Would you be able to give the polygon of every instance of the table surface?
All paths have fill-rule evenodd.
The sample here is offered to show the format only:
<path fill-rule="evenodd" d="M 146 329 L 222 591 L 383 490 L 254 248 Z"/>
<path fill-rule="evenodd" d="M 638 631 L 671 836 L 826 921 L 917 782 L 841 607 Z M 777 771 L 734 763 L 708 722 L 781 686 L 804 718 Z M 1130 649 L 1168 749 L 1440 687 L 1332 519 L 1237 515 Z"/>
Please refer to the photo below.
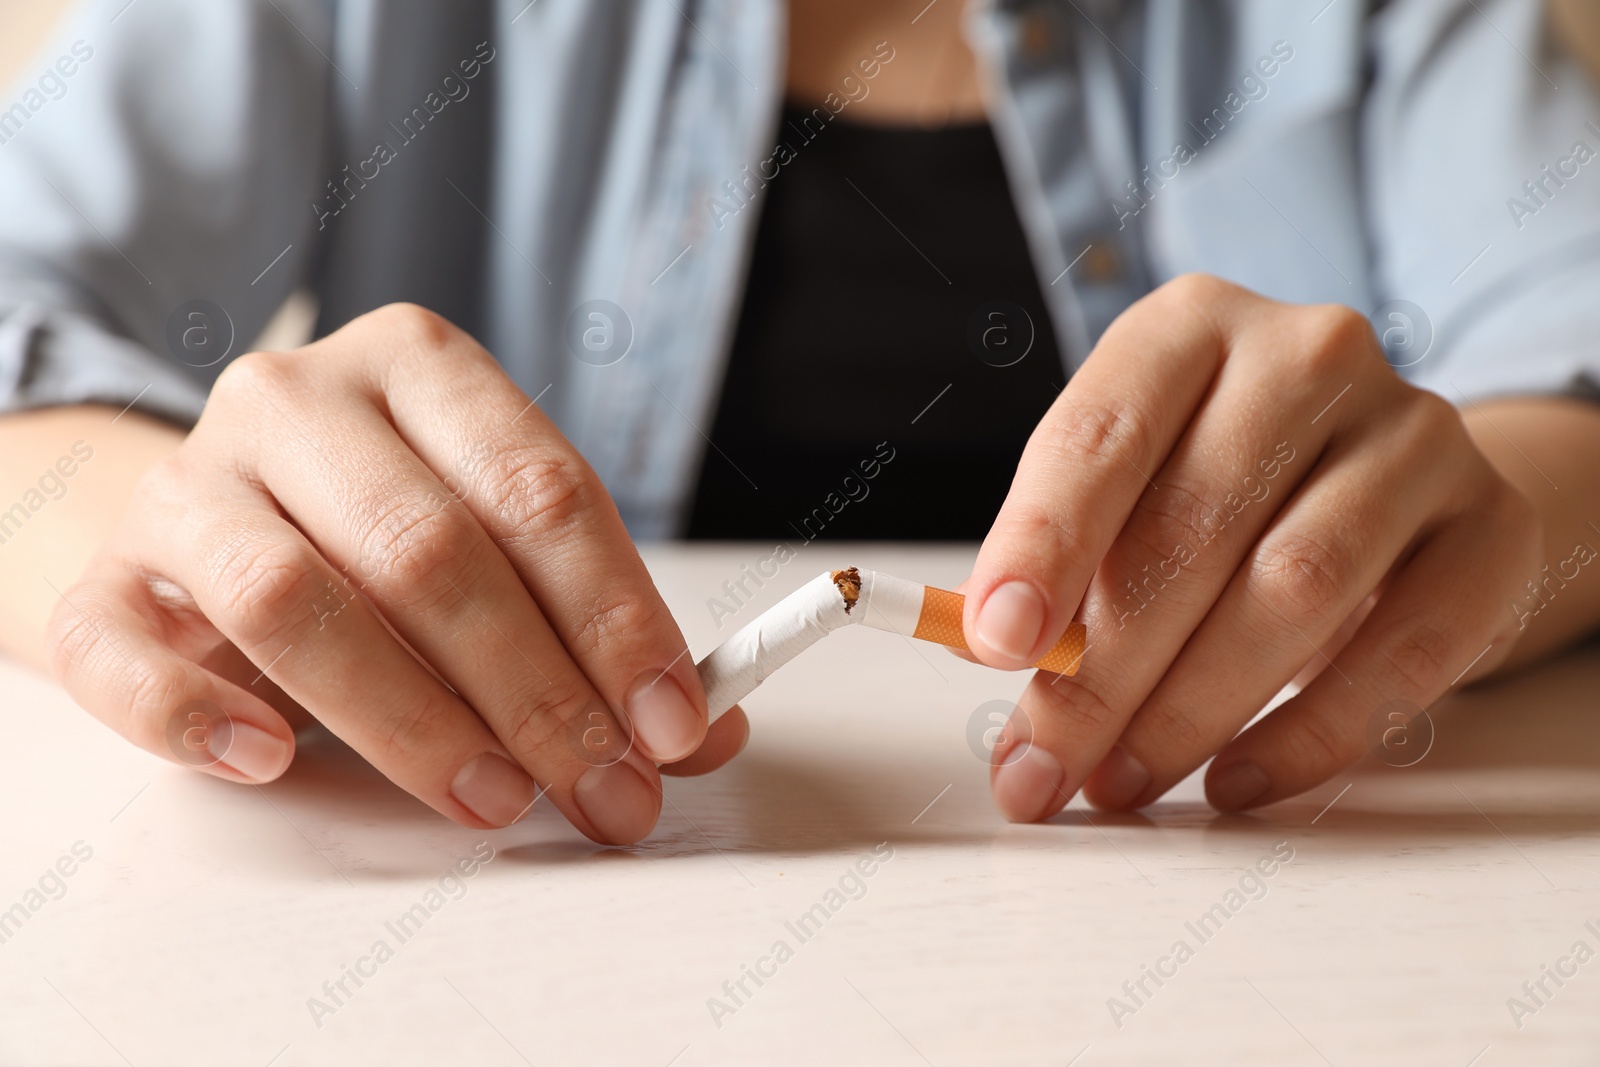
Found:
<path fill-rule="evenodd" d="M 488 834 L 454 826 L 389 784 L 331 737 L 310 733 L 286 778 L 263 789 L 227 785 L 130 748 L 40 677 L 0 664 L 0 804 L 7 846 L 0 860 L 0 910 L 21 903 L 29 917 L 0 946 L 0 1064 L 434 1064 L 1018 1064 L 1183 1063 L 1504 1065 L 1600 1062 L 1600 900 L 1600 651 L 1590 649 L 1434 707 L 1434 746 L 1410 768 L 1371 760 L 1309 795 L 1248 817 L 1215 815 L 1194 777 L 1141 815 L 1113 817 L 1074 805 L 1043 825 L 1009 826 L 994 812 L 968 730 L 987 702 L 1016 698 L 1024 681 L 894 635 L 851 628 L 804 654 L 747 701 L 754 737 L 739 759 L 706 780 L 670 780 L 659 829 L 634 849 L 591 845 L 542 804 L 520 825 Z M 972 549 L 810 545 L 731 619 L 714 620 L 705 598 L 771 551 L 741 545 L 647 550 L 647 559 L 697 655 L 817 570 L 854 563 L 937 584 L 960 580 Z M 441 877 L 474 854 L 483 858 L 470 878 Z"/>

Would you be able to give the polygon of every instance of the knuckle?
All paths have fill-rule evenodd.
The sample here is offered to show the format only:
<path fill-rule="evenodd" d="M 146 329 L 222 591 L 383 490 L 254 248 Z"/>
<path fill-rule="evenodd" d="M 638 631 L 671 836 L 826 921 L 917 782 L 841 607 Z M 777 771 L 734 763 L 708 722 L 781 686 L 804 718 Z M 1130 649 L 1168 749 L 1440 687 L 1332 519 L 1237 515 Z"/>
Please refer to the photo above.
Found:
<path fill-rule="evenodd" d="M 1230 331 L 1240 306 L 1263 299 L 1253 292 L 1217 276 L 1201 272 L 1191 272 L 1172 279 L 1123 312 L 1107 331 L 1106 335 L 1132 328 L 1134 323 L 1152 316 L 1161 321 L 1164 331 L 1170 334 L 1190 333 L 1220 342 Z"/>
<path fill-rule="evenodd" d="M 363 324 L 376 327 L 387 334 L 409 340 L 420 347 L 434 349 L 446 347 L 461 336 L 461 331 L 445 317 L 423 306 L 408 302 L 396 302 L 378 308 L 362 317 Z"/>
<path fill-rule="evenodd" d="M 306 552 L 291 544 L 273 543 L 242 548 L 220 559 L 213 581 L 216 611 L 207 612 L 225 623 L 236 637 L 236 644 L 258 646 L 297 628 L 297 624 L 313 617 L 309 606 L 318 569 Z"/>
<path fill-rule="evenodd" d="M 238 357 L 225 368 L 212 387 L 212 397 L 226 404 L 258 405 L 264 397 L 272 401 L 282 397 L 299 375 L 299 361 L 289 353 L 269 351 L 253 351 Z"/>
<path fill-rule="evenodd" d="M 1223 504 L 1208 502 L 1207 495 L 1212 491 L 1204 487 L 1198 491 L 1182 484 L 1166 483 L 1156 491 L 1143 494 L 1135 507 L 1133 520 L 1126 525 L 1127 535 L 1140 550 L 1164 561 L 1181 545 L 1195 552 L 1217 536 L 1231 517 Z M 1217 493 L 1215 499 L 1220 501 L 1225 494 Z"/>
<path fill-rule="evenodd" d="M 1327 714 L 1311 714 L 1303 717 L 1293 730 L 1285 731 L 1282 740 L 1291 763 L 1303 776 L 1308 772 L 1330 773 L 1348 764 L 1358 757 L 1361 751 L 1359 738 L 1347 730 L 1342 730 Z"/>
<path fill-rule="evenodd" d="M 528 694 L 518 696 L 512 703 L 519 711 L 509 724 L 504 739 L 512 753 L 554 753 L 557 759 L 564 758 L 569 750 L 562 740 L 570 722 L 579 716 L 592 697 L 585 685 L 575 679 L 539 681 L 530 685 Z"/>
<path fill-rule="evenodd" d="M 182 703 L 186 687 L 186 680 L 178 674 L 158 670 L 142 669 L 135 672 L 126 700 L 126 718 L 123 732 L 133 743 L 150 750 L 159 750 L 165 739 L 168 722 Z"/>
<path fill-rule="evenodd" d="M 1053 417 L 1045 419 L 1035 431 L 1029 448 L 1037 446 L 1078 463 L 1115 461 L 1121 463 L 1124 457 L 1142 457 L 1149 438 L 1149 427 L 1141 412 L 1125 399 L 1110 397 L 1082 398 L 1068 404 Z"/>
<path fill-rule="evenodd" d="M 512 540 L 535 548 L 564 540 L 592 512 L 594 492 L 590 473 L 585 464 L 574 456 L 527 447 L 499 451 L 485 474 L 488 507 Z"/>
<path fill-rule="evenodd" d="M 193 503 L 193 489 L 182 446 L 179 450 L 153 463 L 140 477 L 135 487 L 135 495 L 153 507 L 181 509 Z"/>
<path fill-rule="evenodd" d="M 1006 557 L 1010 565 L 1029 571 L 1047 575 L 1057 573 L 1064 560 L 1089 559 L 1092 553 L 1103 550 L 1089 541 L 1089 531 L 1057 514 L 1052 499 L 1044 493 L 1018 493 L 1014 489 L 993 524 L 984 544 L 1006 545 Z"/>
<path fill-rule="evenodd" d="M 1467 433 L 1459 412 L 1448 400 L 1438 394 L 1422 389 L 1409 389 L 1405 402 L 1404 417 L 1400 420 L 1401 448 L 1409 452 L 1437 456 L 1446 453 L 1447 446 L 1452 442 L 1467 443 Z"/>
<path fill-rule="evenodd" d="M 1121 717 L 1111 705 L 1088 685 L 1075 679 L 1064 677 L 1045 691 L 1049 696 L 1040 712 L 1050 722 L 1050 733 L 1070 739 L 1076 739 L 1101 736 L 1120 727 Z"/>
<path fill-rule="evenodd" d="M 70 689 L 80 688 L 90 677 L 99 676 L 99 682 L 93 687 L 104 693 L 113 687 L 106 683 L 113 682 L 122 714 L 110 723 L 131 742 L 150 750 L 158 750 L 169 718 L 186 688 L 186 679 L 178 672 L 158 669 L 144 663 L 128 664 L 126 654 L 117 649 L 112 615 L 79 595 L 76 610 L 64 605 L 52 617 L 47 629 L 47 651 L 52 672 Z"/>
<path fill-rule="evenodd" d="M 1430 390 L 1417 389 L 1413 401 L 1435 443 L 1445 434 L 1467 437 L 1465 427 L 1460 410 L 1446 398 Z"/>
<path fill-rule="evenodd" d="M 1385 670 L 1395 678 L 1404 679 L 1422 690 L 1431 690 L 1441 677 L 1449 678 L 1449 666 L 1461 657 L 1455 654 L 1460 642 L 1455 633 L 1426 620 L 1415 619 L 1407 622 L 1379 654 Z"/>
<path fill-rule="evenodd" d="M 1192 755 L 1201 755 L 1209 739 L 1197 724 L 1199 717 L 1186 709 L 1170 705 L 1146 709 L 1138 715 L 1139 733 L 1148 739 L 1139 747 L 1162 756 L 1166 760 L 1182 760 Z"/>
<path fill-rule="evenodd" d="M 1267 538 L 1256 550 L 1247 573 L 1248 584 L 1273 612 L 1265 620 L 1269 628 L 1276 628 L 1282 617 L 1301 627 L 1320 628 L 1340 620 L 1334 618 L 1354 571 L 1348 552 L 1337 546 L 1337 541 L 1295 533 Z"/>
<path fill-rule="evenodd" d="M 69 590 L 70 599 L 64 598 L 57 604 L 47 625 L 46 634 L 47 661 L 54 677 L 70 685 L 73 679 L 96 669 L 105 658 L 107 635 L 112 624 L 107 615 L 81 595 L 79 587 Z"/>
<path fill-rule="evenodd" d="M 1206 304 L 1230 297 L 1239 291 L 1238 287 L 1214 275 L 1202 272 L 1192 272 L 1175 277 L 1163 287 L 1171 296 L 1184 303 L 1196 302 Z"/>
<path fill-rule="evenodd" d="M 417 753 L 437 751 L 441 742 L 448 742 L 449 726 L 455 719 L 443 698 L 428 697 L 411 706 L 400 710 L 385 719 L 374 731 L 382 759 L 397 762 L 414 759 Z"/>
<path fill-rule="evenodd" d="M 666 620 L 661 609 L 637 596 L 623 591 L 597 603 L 571 642 L 571 652 L 581 657 L 597 656 L 601 651 L 649 637 L 657 632 Z"/>
<path fill-rule="evenodd" d="M 1301 356 L 1302 365 L 1313 376 L 1348 371 L 1357 361 L 1378 351 L 1376 340 L 1368 320 L 1352 308 L 1342 305 L 1328 304 L 1302 309 L 1298 313 L 1301 317 L 1304 334 Z"/>
<path fill-rule="evenodd" d="M 1050 501 L 1043 494 L 1021 493 L 1014 488 L 994 523 L 990 538 L 1000 535 L 1007 541 L 1024 544 L 1062 543 L 1073 540 L 1073 532 L 1063 527 L 1049 506 Z"/>
<path fill-rule="evenodd" d="M 363 558 L 373 561 L 373 567 L 407 596 L 413 599 L 444 595 L 439 588 L 447 585 L 441 579 L 445 572 L 472 558 L 480 531 L 467 511 L 447 500 L 440 505 L 407 498 L 380 514 L 362 541 Z"/>

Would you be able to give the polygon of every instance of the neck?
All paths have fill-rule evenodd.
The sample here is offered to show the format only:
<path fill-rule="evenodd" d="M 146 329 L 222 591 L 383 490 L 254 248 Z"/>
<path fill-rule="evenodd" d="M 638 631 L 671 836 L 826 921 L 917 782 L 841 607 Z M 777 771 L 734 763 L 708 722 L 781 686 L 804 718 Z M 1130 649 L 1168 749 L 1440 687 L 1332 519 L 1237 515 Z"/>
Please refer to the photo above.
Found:
<path fill-rule="evenodd" d="M 983 121 L 985 114 L 974 57 L 961 32 L 964 0 L 885 0 L 789 0 L 789 49 L 786 91 L 789 100 L 807 106 L 821 105 L 831 93 L 850 100 L 850 120 L 872 124 L 940 126 L 955 122 Z"/>

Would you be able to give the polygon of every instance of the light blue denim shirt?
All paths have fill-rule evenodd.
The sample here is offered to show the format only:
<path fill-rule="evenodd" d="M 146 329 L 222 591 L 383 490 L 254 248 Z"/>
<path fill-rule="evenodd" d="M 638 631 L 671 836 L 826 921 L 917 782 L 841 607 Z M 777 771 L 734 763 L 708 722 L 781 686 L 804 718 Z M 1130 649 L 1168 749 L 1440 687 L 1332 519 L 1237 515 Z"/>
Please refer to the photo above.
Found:
<path fill-rule="evenodd" d="M 716 403 L 765 180 L 782 180 L 776 145 L 804 152 L 804 139 L 779 129 L 785 47 L 781 0 L 97 0 L 85 4 L 0 101 L 0 411 L 95 400 L 192 420 L 218 373 L 296 287 L 318 294 L 324 332 L 381 303 L 409 299 L 439 310 L 476 335 L 595 465 L 637 537 L 664 536 L 679 528 Z M 1374 315 L 1405 375 L 1457 401 L 1502 393 L 1595 392 L 1600 372 L 1600 100 L 1577 66 L 1553 49 L 1536 0 L 994 0 L 971 7 L 966 26 L 990 90 L 990 115 L 1061 349 L 1075 368 L 1112 317 L 1152 286 L 1185 271 L 1206 270 L 1285 301 L 1343 303 Z M 842 79 L 818 133 L 872 86 L 864 70 Z M 928 397 L 884 398 L 914 413 Z"/>

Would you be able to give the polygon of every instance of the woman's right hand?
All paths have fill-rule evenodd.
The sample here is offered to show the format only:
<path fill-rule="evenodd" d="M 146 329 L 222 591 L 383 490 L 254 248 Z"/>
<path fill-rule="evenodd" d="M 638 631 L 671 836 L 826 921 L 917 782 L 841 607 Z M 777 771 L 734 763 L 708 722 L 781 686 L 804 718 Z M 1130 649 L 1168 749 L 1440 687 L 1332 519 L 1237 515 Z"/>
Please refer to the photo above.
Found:
<path fill-rule="evenodd" d="M 141 748 L 233 781 L 258 784 L 280 776 L 294 757 L 293 721 L 313 715 L 397 784 L 458 823 L 483 828 L 509 825 L 546 795 L 581 832 L 606 844 L 636 842 L 653 828 L 661 802 L 657 763 L 682 760 L 685 774 L 713 770 L 742 748 L 748 725 L 737 708 L 707 733 L 705 696 L 683 638 L 594 472 L 479 345 L 437 315 L 398 304 L 369 314 L 296 352 L 246 354 L 221 375 L 198 424 L 176 453 L 145 476 L 120 526 L 54 612 L 49 639 L 55 672 L 78 702 Z"/>

